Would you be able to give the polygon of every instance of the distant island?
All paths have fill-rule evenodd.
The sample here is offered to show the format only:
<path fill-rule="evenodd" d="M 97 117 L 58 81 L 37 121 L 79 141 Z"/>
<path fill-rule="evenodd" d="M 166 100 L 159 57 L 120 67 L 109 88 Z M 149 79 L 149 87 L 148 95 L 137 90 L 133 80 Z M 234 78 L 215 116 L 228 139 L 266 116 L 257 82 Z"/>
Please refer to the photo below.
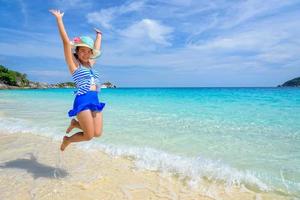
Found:
<path fill-rule="evenodd" d="M 300 77 L 298 77 L 293 79 L 292 79 L 288 81 L 287 81 L 281 85 L 278 85 L 278 87 L 300 87 Z"/>
<path fill-rule="evenodd" d="M 75 88 L 75 84 L 72 82 L 67 82 L 52 84 L 45 83 L 39 82 L 34 82 L 27 79 L 27 75 L 16 71 L 10 70 L 2 65 L 0 65 L 0 89 L 36 89 L 57 88 Z M 116 88 L 116 86 L 109 82 L 106 82 L 101 84 L 101 88 Z"/>

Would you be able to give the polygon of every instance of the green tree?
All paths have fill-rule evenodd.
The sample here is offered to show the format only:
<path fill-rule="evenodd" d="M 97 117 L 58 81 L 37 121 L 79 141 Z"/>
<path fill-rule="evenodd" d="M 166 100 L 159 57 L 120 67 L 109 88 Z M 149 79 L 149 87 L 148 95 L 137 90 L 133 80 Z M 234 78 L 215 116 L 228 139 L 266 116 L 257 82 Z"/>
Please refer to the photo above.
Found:
<path fill-rule="evenodd" d="M 10 85 L 15 86 L 27 86 L 29 84 L 29 80 L 27 79 L 27 75 L 16 71 L 10 70 L 2 65 L 0 65 L 0 82 Z"/>

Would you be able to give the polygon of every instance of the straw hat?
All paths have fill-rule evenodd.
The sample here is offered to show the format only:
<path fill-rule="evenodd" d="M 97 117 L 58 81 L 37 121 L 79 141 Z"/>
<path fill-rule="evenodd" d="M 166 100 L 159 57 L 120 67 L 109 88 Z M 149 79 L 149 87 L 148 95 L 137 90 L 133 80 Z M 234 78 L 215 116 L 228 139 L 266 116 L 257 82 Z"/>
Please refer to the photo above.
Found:
<path fill-rule="evenodd" d="M 75 53 L 76 46 L 77 47 L 87 47 L 91 49 L 92 49 L 93 54 L 92 52 L 92 54 L 91 59 L 95 59 L 99 57 L 101 53 L 100 51 L 94 48 L 94 40 L 91 38 L 87 36 L 83 36 L 79 37 L 75 37 L 71 42 L 72 48 Z"/>

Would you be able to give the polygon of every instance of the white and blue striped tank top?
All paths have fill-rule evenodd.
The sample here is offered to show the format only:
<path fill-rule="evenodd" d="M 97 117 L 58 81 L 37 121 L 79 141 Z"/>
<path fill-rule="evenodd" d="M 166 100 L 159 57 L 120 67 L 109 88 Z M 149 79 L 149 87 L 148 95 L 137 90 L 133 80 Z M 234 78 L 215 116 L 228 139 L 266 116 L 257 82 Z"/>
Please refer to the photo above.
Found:
<path fill-rule="evenodd" d="M 81 65 L 79 65 L 77 69 L 73 72 L 72 77 L 77 89 L 75 92 L 76 95 L 81 95 L 87 93 L 90 89 L 91 85 L 94 84 L 97 86 L 97 91 L 100 87 L 100 84 L 99 75 L 97 71 L 91 68 L 85 67 Z"/>

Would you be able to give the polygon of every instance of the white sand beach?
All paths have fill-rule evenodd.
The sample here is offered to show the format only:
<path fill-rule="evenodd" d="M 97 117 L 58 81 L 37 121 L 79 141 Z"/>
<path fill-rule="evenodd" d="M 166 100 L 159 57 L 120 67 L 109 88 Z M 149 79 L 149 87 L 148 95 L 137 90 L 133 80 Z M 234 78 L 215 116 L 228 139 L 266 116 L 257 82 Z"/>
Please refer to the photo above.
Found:
<path fill-rule="evenodd" d="M 29 134 L 18 134 L 0 134 L 0 199 L 18 199 L 22 200 L 31 199 L 37 199 L 41 200 L 52 199 L 86 199 L 117 199 L 115 200 L 126 199 L 140 200 L 153 199 L 167 200 L 176 199 L 188 200 L 195 199 L 233 199 L 286 199 L 282 196 L 268 193 L 256 193 L 245 188 L 232 187 L 228 188 L 221 184 L 204 181 L 196 187 L 191 187 L 187 184 L 187 180 L 181 180 L 176 176 L 153 171 L 141 170 L 136 168 L 131 158 L 119 157 L 113 157 L 98 150 L 93 151 L 80 149 L 72 144 L 63 154 L 59 150 L 59 142 L 48 138 Z"/>

